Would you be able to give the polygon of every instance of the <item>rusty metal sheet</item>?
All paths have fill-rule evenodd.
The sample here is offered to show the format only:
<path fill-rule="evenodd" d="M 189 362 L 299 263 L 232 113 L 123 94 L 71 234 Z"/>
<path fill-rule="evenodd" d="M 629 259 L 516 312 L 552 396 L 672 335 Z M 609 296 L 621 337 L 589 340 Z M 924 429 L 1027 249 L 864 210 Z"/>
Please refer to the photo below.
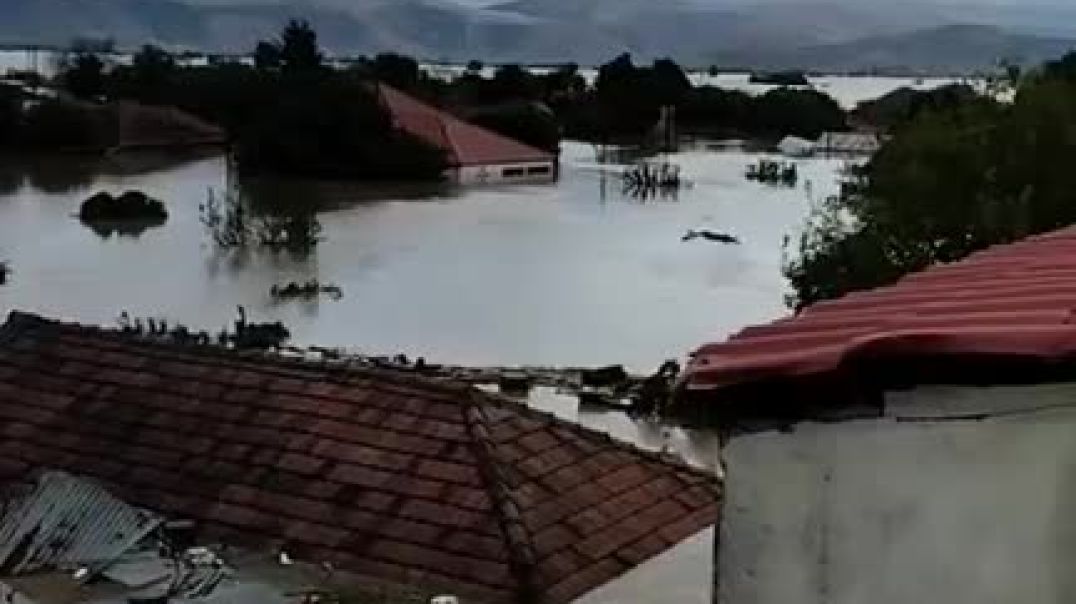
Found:
<path fill-rule="evenodd" d="M 161 523 L 162 518 L 132 506 L 112 496 L 99 484 L 57 470 L 41 474 L 32 492 L 6 501 L 0 511 L 0 573 L 20 574 L 49 569 L 71 570 L 84 567 L 89 570 L 87 577 L 100 570 L 143 539 Z"/>

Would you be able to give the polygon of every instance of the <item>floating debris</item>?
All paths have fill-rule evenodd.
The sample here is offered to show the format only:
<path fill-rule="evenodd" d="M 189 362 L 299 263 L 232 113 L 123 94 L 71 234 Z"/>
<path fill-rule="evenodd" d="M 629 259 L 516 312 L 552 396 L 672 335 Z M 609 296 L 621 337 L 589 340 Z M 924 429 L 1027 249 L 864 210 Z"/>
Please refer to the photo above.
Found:
<path fill-rule="evenodd" d="M 281 349 L 291 336 L 290 330 L 281 322 L 261 323 L 248 323 L 244 306 L 237 306 L 238 318 L 233 324 L 233 330 L 223 329 L 214 337 L 207 331 L 194 332 L 184 325 L 178 324 L 170 326 L 164 318 L 150 318 L 131 317 L 127 311 L 122 311 L 117 321 L 123 333 L 184 345 L 215 345 L 243 350 L 260 350 Z"/>
<path fill-rule="evenodd" d="M 709 241 L 726 244 L 740 244 L 741 242 L 737 237 L 730 234 L 714 232 L 707 230 L 689 230 L 681 239 L 684 243 L 696 239 L 701 238 Z"/>
<path fill-rule="evenodd" d="M 795 163 L 764 159 L 760 159 L 757 164 L 748 166 L 745 176 L 748 180 L 752 180 L 767 184 L 794 187 L 798 181 L 798 169 Z"/>
<path fill-rule="evenodd" d="M 270 290 L 270 296 L 278 300 L 285 300 L 297 298 L 313 298 L 318 296 L 324 294 L 334 301 L 342 299 L 343 295 L 343 291 L 341 287 L 333 284 L 323 285 L 316 280 L 310 280 L 303 284 L 295 282 L 290 282 L 283 286 L 274 285 Z"/>
<path fill-rule="evenodd" d="M 622 177 L 624 186 L 623 190 L 626 195 L 644 199 L 660 196 L 665 197 L 675 196 L 685 184 L 680 175 L 680 166 L 664 163 L 654 165 L 646 163 L 641 163 L 625 171 Z"/>

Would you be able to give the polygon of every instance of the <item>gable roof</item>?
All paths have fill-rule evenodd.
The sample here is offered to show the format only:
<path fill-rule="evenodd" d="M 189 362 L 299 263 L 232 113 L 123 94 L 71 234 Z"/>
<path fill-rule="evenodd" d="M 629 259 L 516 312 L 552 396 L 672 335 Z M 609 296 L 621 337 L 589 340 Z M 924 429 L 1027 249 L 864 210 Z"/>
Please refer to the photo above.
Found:
<path fill-rule="evenodd" d="M 974 253 L 961 261 L 933 267 L 907 276 L 893 285 L 847 295 L 837 300 L 820 302 L 803 310 L 799 315 L 743 330 L 724 342 L 707 344 L 697 350 L 682 380 L 688 391 L 713 391 L 778 381 L 818 378 L 838 381 L 854 379 L 844 370 L 862 361 L 891 365 L 901 359 L 968 359 L 1024 362 L 1024 366 L 1076 358 L 1076 226 L 998 246 Z M 979 371 L 979 378 L 987 380 L 990 376 Z"/>
<path fill-rule="evenodd" d="M 44 468 L 64 470 L 102 480 L 119 498 L 162 514 L 196 519 L 205 532 L 238 542 L 286 547 L 291 556 L 397 582 L 438 586 L 494 602 L 568 602 L 716 522 L 717 483 L 712 476 L 474 388 L 384 371 L 243 356 L 223 349 L 155 343 L 123 334 L 13 313 L 0 332 L 0 484 Z"/>
<path fill-rule="evenodd" d="M 446 152 L 449 159 L 449 164 L 456 167 L 528 162 L 548 162 L 557 159 L 554 154 L 527 145 L 462 120 L 448 113 L 416 99 L 390 86 L 378 83 L 377 90 L 380 100 L 392 116 L 395 126 Z"/>

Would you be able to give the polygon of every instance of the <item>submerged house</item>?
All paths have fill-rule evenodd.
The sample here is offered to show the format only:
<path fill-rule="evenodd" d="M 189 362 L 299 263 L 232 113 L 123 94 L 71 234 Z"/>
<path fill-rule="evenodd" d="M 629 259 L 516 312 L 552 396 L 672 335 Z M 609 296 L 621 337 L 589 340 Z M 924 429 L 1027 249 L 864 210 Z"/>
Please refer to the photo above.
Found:
<path fill-rule="evenodd" d="M 12 313 L 0 332 L 0 495 L 56 472 L 98 485 L 113 498 L 146 513 L 145 518 L 185 520 L 199 543 L 217 543 L 302 564 L 364 584 L 375 581 L 457 596 L 466 603 L 656 602 L 669 591 L 650 577 L 669 575 L 668 555 L 689 542 L 708 537 L 718 514 L 718 479 L 659 453 L 647 452 L 517 403 L 465 386 L 392 371 L 246 355 L 212 346 L 185 345 Z M 0 565 L 0 583 L 31 589 L 36 572 L 60 572 L 82 583 L 106 569 L 81 566 L 76 556 L 56 556 L 47 531 L 25 530 L 22 521 L 11 524 L 24 538 L 13 549 L 0 542 L 0 559 L 41 551 L 50 565 Z M 698 574 L 680 578 L 679 588 L 709 598 L 713 582 L 712 553 Z M 81 514 L 81 522 L 95 528 L 106 520 Z"/>
<path fill-rule="evenodd" d="M 880 136 L 874 133 L 864 132 L 825 132 L 814 144 L 816 153 L 831 154 L 869 155 L 880 151 L 882 144 L 882 140 Z"/>
<path fill-rule="evenodd" d="M 448 179 L 461 184 L 510 183 L 541 183 L 552 182 L 557 178 L 559 161 L 557 155 L 514 140 L 456 117 L 385 84 L 377 84 L 377 97 L 392 117 L 395 126 L 443 151 L 448 159 Z"/>
<path fill-rule="evenodd" d="M 687 401 L 735 426 L 723 451 L 727 475 L 719 554 L 720 601 L 774 604 L 793 601 L 806 603 L 1007 602 L 1050 603 L 1076 600 L 1071 561 L 1076 558 L 1076 518 L 1070 512 L 1076 499 L 1076 321 L 1076 228 L 1065 229 L 977 252 L 958 262 L 932 267 L 887 286 L 812 305 L 796 316 L 749 328 L 725 341 L 702 346 L 688 367 L 683 384 Z"/>

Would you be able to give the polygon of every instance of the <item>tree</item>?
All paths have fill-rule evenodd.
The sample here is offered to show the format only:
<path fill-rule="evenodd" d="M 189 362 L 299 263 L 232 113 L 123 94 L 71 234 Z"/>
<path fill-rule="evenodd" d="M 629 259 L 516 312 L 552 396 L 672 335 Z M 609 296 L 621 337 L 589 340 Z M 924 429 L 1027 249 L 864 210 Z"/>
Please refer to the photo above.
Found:
<path fill-rule="evenodd" d="M 400 89 L 412 90 L 417 87 L 420 77 L 420 68 L 418 62 L 413 58 L 393 53 L 381 53 L 374 58 L 371 67 L 374 77 L 380 81 Z"/>
<path fill-rule="evenodd" d="M 827 131 L 841 131 L 847 128 L 845 112 L 834 99 L 823 93 L 812 90 L 800 90 L 788 88 L 779 88 L 762 95 L 754 104 L 752 125 L 755 132 L 778 138 L 788 135 L 793 135 L 813 139 Z"/>
<path fill-rule="evenodd" d="M 797 294 L 789 301 L 798 308 L 852 291 L 890 283 L 901 276 L 938 262 L 952 262 L 988 245 L 1007 242 L 1076 221 L 1076 209 L 1071 202 L 1071 191 L 1076 182 L 1070 167 L 1076 144 L 1076 85 L 1061 81 L 1051 81 L 1023 89 L 1012 108 L 985 98 L 973 98 L 954 106 L 927 109 L 895 131 L 895 135 L 865 168 L 855 171 L 838 196 L 830 200 L 801 238 L 797 256 L 786 262 L 785 271 Z"/>
<path fill-rule="evenodd" d="M 485 101 L 493 103 L 516 100 L 538 100 L 541 95 L 541 88 L 535 77 L 520 66 L 515 64 L 509 64 L 497 69 L 487 89 Z"/>
<path fill-rule="evenodd" d="M 282 59 L 280 47 L 274 43 L 266 41 L 260 41 L 256 46 L 254 54 L 255 66 L 258 70 L 267 71 L 280 70 Z"/>
<path fill-rule="evenodd" d="M 13 145 L 16 141 L 22 118 L 22 110 L 21 91 L 17 88 L 0 84 L 0 149 Z"/>
<path fill-rule="evenodd" d="M 174 79 L 176 74 L 176 64 L 173 56 L 157 46 L 147 45 L 135 54 L 129 67 L 120 67 L 114 71 L 112 79 L 116 94 L 123 97 L 132 98 L 149 103 L 167 103 L 173 100 Z"/>
<path fill-rule="evenodd" d="M 317 34 L 306 21 L 292 20 L 285 28 L 281 35 L 279 45 L 282 68 L 285 72 L 306 73 L 319 70 L 323 65 L 323 55 L 319 49 Z"/>
<path fill-rule="evenodd" d="M 680 66 L 669 58 L 654 61 L 649 79 L 659 103 L 663 105 L 679 105 L 687 93 L 692 88 L 692 84 Z"/>
<path fill-rule="evenodd" d="M 62 72 L 62 79 L 65 89 L 76 98 L 84 100 L 95 100 L 104 95 L 106 86 L 103 61 L 94 54 L 82 53 L 75 56 L 70 65 Z"/>

